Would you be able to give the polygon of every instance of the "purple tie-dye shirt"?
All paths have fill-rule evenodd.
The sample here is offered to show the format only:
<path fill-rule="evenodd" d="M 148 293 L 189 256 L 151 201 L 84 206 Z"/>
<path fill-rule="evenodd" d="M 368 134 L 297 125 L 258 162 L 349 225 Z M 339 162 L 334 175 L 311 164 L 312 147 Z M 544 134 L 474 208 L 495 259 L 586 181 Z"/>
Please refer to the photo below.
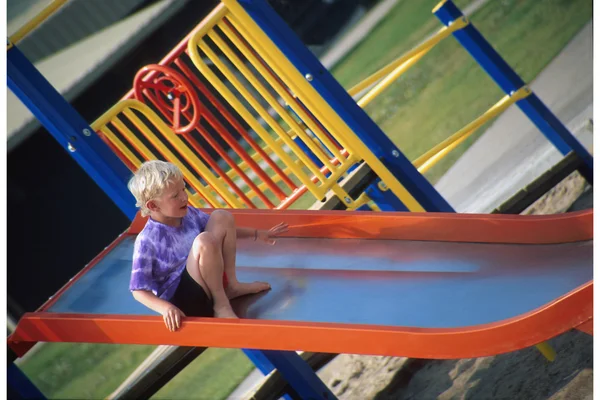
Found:
<path fill-rule="evenodd" d="M 188 205 L 188 212 L 183 218 L 180 227 L 166 225 L 149 218 L 145 226 L 136 238 L 134 249 L 132 271 L 130 283 L 130 291 L 141 290 L 151 291 L 160 298 L 168 300 L 173 296 L 178 285 L 194 240 L 205 228 L 210 216 Z"/>

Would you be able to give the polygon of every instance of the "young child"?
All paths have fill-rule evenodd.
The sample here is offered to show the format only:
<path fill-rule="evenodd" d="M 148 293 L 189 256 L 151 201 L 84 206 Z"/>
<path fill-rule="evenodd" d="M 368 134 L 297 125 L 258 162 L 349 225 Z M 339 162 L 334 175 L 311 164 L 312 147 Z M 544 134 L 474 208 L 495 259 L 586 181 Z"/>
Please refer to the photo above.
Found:
<path fill-rule="evenodd" d="M 209 215 L 189 205 L 182 173 L 175 165 L 161 161 L 149 161 L 142 164 L 129 183 L 128 187 L 135 197 L 142 214 L 151 216 L 135 241 L 130 289 L 135 299 L 151 309 L 161 314 L 168 329 L 175 332 L 181 325 L 182 316 L 213 316 L 223 318 L 237 318 L 230 304 L 230 299 L 247 294 L 257 293 L 271 288 L 266 282 L 240 283 L 236 276 L 236 238 L 252 238 L 274 243 L 274 238 L 288 230 L 287 224 L 282 223 L 266 231 L 247 228 L 236 228 L 233 217 L 228 211 L 216 210 Z"/>

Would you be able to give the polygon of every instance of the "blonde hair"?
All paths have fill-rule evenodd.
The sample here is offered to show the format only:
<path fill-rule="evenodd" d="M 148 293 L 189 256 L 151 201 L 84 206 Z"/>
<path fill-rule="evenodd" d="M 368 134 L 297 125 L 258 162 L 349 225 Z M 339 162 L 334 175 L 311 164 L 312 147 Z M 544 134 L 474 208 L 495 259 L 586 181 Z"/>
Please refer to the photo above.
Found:
<path fill-rule="evenodd" d="M 140 208 L 142 216 L 146 216 L 150 214 L 150 210 L 146 207 L 146 203 L 150 200 L 158 198 L 169 184 L 177 181 L 183 179 L 183 175 L 179 168 L 172 163 L 156 160 L 152 160 L 143 163 L 130 180 L 128 184 L 129 189 L 136 199 L 136 206 Z"/>

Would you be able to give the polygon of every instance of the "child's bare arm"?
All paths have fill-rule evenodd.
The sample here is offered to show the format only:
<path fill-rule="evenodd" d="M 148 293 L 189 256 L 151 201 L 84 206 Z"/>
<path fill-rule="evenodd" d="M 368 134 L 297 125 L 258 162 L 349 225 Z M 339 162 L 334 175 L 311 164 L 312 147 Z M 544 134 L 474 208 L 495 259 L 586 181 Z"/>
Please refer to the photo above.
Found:
<path fill-rule="evenodd" d="M 162 315 L 167 327 L 170 331 L 176 331 L 181 325 L 181 318 L 186 315 L 181 310 L 171 303 L 158 297 L 153 293 L 149 291 L 139 290 L 134 290 L 132 292 L 135 299 L 154 311 L 159 313 Z"/>
<path fill-rule="evenodd" d="M 287 224 L 282 222 L 268 230 L 259 230 L 252 228 L 238 227 L 236 230 L 236 236 L 241 239 L 242 238 L 252 238 L 256 241 L 257 240 L 262 240 L 268 242 L 273 242 L 273 239 L 283 233 L 287 232 L 289 228 Z"/>

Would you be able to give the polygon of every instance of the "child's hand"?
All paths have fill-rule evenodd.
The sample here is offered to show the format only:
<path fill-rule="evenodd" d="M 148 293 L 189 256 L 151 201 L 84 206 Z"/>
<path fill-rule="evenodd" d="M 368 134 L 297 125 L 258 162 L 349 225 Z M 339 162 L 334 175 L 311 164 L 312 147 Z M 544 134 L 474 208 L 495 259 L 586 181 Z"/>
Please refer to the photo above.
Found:
<path fill-rule="evenodd" d="M 169 331 L 173 332 L 177 330 L 181 325 L 181 321 L 185 314 L 176 306 L 171 304 L 170 306 L 166 308 L 162 314 L 165 324 L 169 330 Z"/>
<path fill-rule="evenodd" d="M 257 234 L 258 238 L 259 238 L 269 244 L 274 245 L 276 242 L 276 240 L 272 239 L 288 231 L 289 228 L 287 223 L 282 222 L 267 231 L 259 230 Z"/>

